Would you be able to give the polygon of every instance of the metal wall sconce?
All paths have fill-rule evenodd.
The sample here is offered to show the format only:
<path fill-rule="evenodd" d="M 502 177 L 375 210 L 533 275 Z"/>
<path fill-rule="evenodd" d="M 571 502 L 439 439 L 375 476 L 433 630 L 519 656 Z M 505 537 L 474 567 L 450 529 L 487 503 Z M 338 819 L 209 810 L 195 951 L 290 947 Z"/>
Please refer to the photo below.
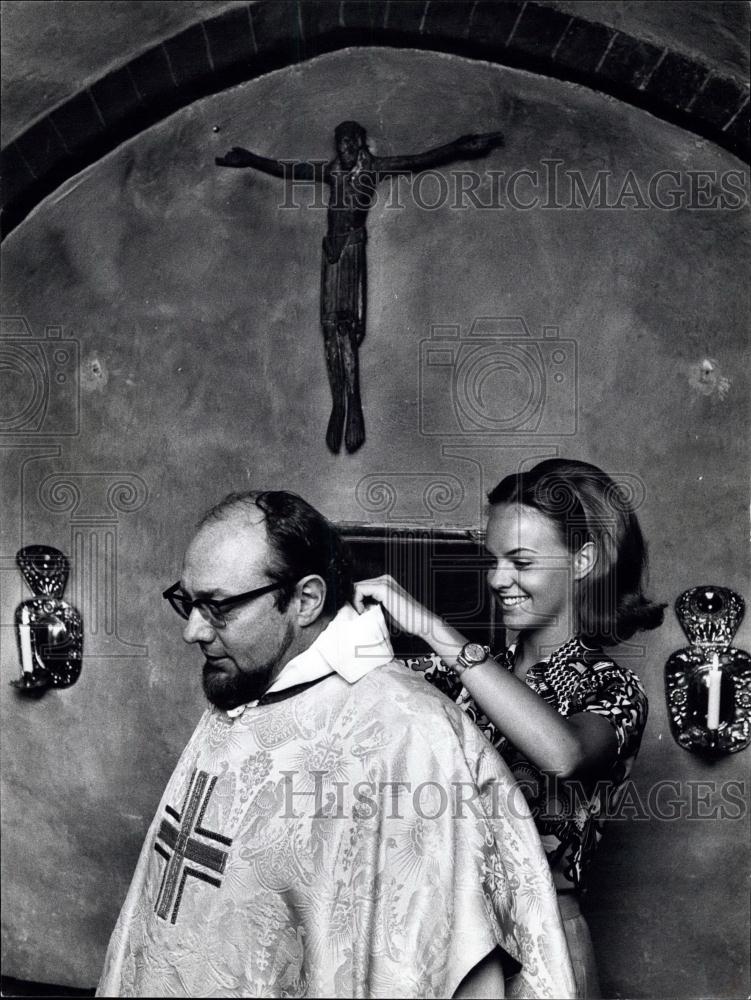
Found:
<path fill-rule="evenodd" d="M 50 687 L 68 687 L 78 679 L 81 670 L 83 647 L 83 627 L 80 613 L 62 599 L 69 574 L 69 562 L 61 551 L 47 546 L 33 545 L 22 548 L 16 555 L 17 565 L 34 596 L 18 605 L 15 614 L 16 630 L 21 668 L 20 677 L 10 683 L 20 691 L 27 694 L 40 694 Z"/>
<path fill-rule="evenodd" d="M 718 756 L 743 750 L 751 741 L 751 655 L 730 645 L 744 615 L 745 605 L 741 596 L 726 587 L 700 586 L 685 591 L 676 600 L 675 613 L 691 645 L 674 652 L 667 661 L 665 669 L 665 687 L 671 730 L 678 745 L 689 751 L 710 756 Z"/>

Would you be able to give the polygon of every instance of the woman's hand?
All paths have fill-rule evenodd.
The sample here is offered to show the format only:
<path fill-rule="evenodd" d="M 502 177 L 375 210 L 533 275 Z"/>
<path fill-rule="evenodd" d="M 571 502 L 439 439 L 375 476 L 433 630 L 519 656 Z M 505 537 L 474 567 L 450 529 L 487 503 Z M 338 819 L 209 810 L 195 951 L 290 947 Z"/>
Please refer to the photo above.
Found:
<path fill-rule="evenodd" d="M 355 584 L 354 606 L 358 612 L 362 613 L 370 602 L 375 601 L 380 604 L 398 628 L 407 634 L 423 639 L 445 663 L 449 667 L 453 666 L 466 640 L 459 632 L 448 625 L 438 616 L 417 601 L 388 574 L 379 577 L 361 581 Z"/>
<path fill-rule="evenodd" d="M 462 683 L 485 714 L 538 768 L 565 777 L 598 777 L 605 774 L 615 756 L 615 736 L 608 721 L 588 712 L 567 720 L 522 681 L 492 660 L 463 672 Z M 424 639 L 449 668 L 453 667 L 466 638 L 418 602 L 388 574 L 355 583 L 354 607 L 361 613 L 374 601 L 380 604 L 400 630 Z"/>
<path fill-rule="evenodd" d="M 435 616 L 426 608 L 417 601 L 388 574 L 355 583 L 354 607 L 361 614 L 369 604 L 374 601 L 380 604 L 400 630 L 408 634 L 428 639 L 433 630 Z"/>

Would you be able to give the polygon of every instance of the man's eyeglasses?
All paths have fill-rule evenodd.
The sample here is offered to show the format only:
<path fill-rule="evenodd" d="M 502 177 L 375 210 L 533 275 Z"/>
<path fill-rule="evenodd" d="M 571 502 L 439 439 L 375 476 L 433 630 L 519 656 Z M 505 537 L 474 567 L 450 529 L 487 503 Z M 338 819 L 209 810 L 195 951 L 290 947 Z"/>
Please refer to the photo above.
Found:
<path fill-rule="evenodd" d="M 263 595 L 282 588 L 286 584 L 279 582 L 273 583 L 247 592 L 220 600 L 192 599 L 186 596 L 181 590 L 179 581 L 163 592 L 163 597 L 182 618 L 188 620 L 192 611 L 195 607 L 204 619 L 216 628 L 222 628 L 227 625 L 226 614 L 240 605 Z"/>

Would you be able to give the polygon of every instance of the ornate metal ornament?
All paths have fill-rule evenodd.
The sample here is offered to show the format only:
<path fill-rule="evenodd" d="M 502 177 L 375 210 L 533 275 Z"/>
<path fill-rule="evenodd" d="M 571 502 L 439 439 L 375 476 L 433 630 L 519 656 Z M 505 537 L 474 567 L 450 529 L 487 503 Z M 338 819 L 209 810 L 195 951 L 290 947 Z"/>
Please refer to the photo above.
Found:
<path fill-rule="evenodd" d="M 672 734 L 679 745 L 689 751 L 711 755 L 719 755 L 741 751 L 751 742 L 751 655 L 730 645 L 744 615 L 745 605 L 740 595 L 727 588 L 715 586 L 698 586 L 681 593 L 675 604 L 676 614 L 690 645 L 674 652 L 667 661 L 665 669 L 666 698 Z"/>
<path fill-rule="evenodd" d="M 70 571 L 69 562 L 62 552 L 50 546 L 32 545 L 19 550 L 16 557 L 17 565 L 34 596 L 18 605 L 15 614 L 16 630 L 21 668 L 21 676 L 10 684 L 25 693 L 40 692 L 49 687 L 68 687 L 78 679 L 81 670 L 83 647 L 83 627 L 80 613 L 62 598 Z"/>

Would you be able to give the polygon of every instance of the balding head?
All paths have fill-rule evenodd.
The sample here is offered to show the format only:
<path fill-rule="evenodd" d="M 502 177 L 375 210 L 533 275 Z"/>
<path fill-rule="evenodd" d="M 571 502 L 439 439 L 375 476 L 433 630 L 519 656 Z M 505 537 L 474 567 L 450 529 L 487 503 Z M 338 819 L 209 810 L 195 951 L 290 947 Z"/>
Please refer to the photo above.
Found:
<path fill-rule="evenodd" d="M 350 555 L 336 528 L 311 505 L 297 495 L 286 491 L 248 491 L 241 493 L 231 493 L 206 513 L 199 523 L 200 529 L 230 519 L 238 524 L 247 524 L 260 531 L 259 523 L 265 528 L 267 567 L 269 578 L 283 584 L 276 598 L 279 609 L 283 611 L 290 599 L 297 581 L 311 574 L 320 575 L 326 586 L 326 597 L 322 614 L 330 619 L 345 603 L 353 601 L 353 586 Z"/>
<path fill-rule="evenodd" d="M 203 682 L 206 695 L 218 708 L 229 709 L 261 697 L 288 663 L 313 643 L 349 594 L 341 585 L 344 552 L 336 532 L 317 512 L 298 497 L 282 493 L 231 494 L 204 517 L 185 555 L 180 586 L 190 611 L 183 635 L 186 642 L 198 644 L 204 655 Z"/>

